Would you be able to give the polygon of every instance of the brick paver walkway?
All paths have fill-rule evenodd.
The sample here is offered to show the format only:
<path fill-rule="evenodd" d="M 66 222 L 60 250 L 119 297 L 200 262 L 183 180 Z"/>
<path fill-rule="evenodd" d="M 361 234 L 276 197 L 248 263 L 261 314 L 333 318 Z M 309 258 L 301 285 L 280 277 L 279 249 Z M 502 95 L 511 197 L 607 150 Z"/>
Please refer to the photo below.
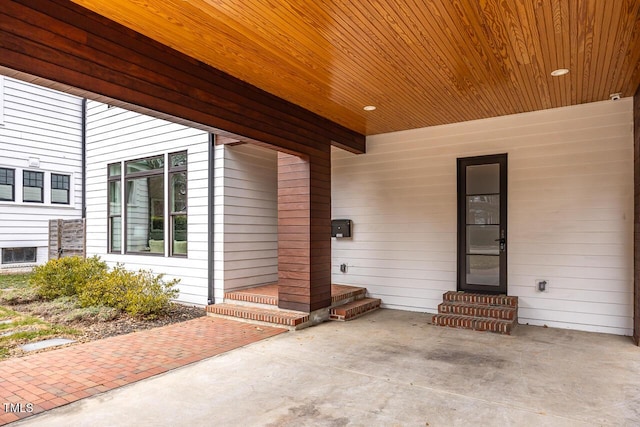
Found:
<path fill-rule="evenodd" d="M 261 326 L 218 318 L 204 317 L 168 326 L 109 338 L 0 362 L 0 421 L 1 425 L 134 382 L 282 333 L 285 329 Z"/>

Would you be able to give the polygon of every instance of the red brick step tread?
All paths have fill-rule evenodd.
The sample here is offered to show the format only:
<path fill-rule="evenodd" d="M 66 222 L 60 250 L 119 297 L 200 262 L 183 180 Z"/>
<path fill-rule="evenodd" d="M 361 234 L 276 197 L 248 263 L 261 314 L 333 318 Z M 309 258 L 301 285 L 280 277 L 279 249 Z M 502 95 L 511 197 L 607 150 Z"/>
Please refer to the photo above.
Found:
<path fill-rule="evenodd" d="M 506 306 L 482 305 L 457 302 L 444 302 L 438 305 L 438 314 L 452 314 L 488 318 L 492 318 L 512 321 L 517 318 L 517 311 L 516 307 Z"/>
<path fill-rule="evenodd" d="M 513 307 L 518 307 L 518 297 L 514 296 L 500 295 L 492 295 L 472 293 L 450 291 L 443 294 L 443 300 L 446 302 L 457 302 L 484 305 L 501 305 Z"/>
<path fill-rule="evenodd" d="M 515 321 L 478 317 L 450 314 L 437 314 L 432 317 L 432 322 L 434 325 L 475 330 L 480 331 L 486 331 L 499 333 L 509 335 L 515 326 Z"/>
<path fill-rule="evenodd" d="M 232 291 L 224 294 L 225 300 L 230 300 L 248 302 L 252 303 L 269 305 L 276 306 L 278 305 L 278 297 L 270 295 L 264 295 L 258 294 L 239 291 Z"/>
<path fill-rule="evenodd" d="M 292 326 L 296 326 L 309 321 L 309 314 L 301 312 L 275 310 L 230 304 L 215 304 L 207 306 L 207 313 L 215 314 L 243 319 L 258 321 L 279 325 Z"/>
<path fill-rule="evenodd" d="M 382 300 L 375 298 L 364 298 L 335 307 L 330 310 L 330 319 L 333 320 L 345 321 L 354 319 L 379 308 Z"/>
<path fill-rule="evenodd" d="M 358 300 L 364 298 L 366 294 L 366 288 L 360 287 L 356 287 L 345 285 L 341 285 L 331 284 L 331 301 L 333 305 L 347 299 L 352 298 Z"/>

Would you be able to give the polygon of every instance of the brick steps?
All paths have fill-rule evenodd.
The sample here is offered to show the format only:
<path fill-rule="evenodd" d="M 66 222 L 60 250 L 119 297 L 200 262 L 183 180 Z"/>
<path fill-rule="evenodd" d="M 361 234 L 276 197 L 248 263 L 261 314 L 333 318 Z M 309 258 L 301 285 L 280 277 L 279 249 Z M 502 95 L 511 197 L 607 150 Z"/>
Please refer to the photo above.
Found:
<path fill-rule="evenodd" d="M 278 297 L 276 296 L 255 294 L 243 292 L 228 292 L 224 294 L 225 301 L 242 302 L 253 304 L 258 304 L 272 306 L 278 306 Z"/>
<path fill-rule="evenodd" d="M 450 291 L 443 294 L 443 300 L 446 302 L 457 302 L 481 305 L 499 305 L 513 307 L 517 307 L 518 303 L 518 297 L 502 295 L 492 295 L 472 293 Z"/>
<path fill-rule="evenodd" d="M 332 294 L 331 301 L 332 305 L 338 304 L 342 304 L 353 301 L 365 298 L 366 294 L 366 288 L 359 287 L 355 287 L 343 285 L 332 285 Z"/>
<path fill-rule="evenodd" d="M 437 314 L 433 316 L 432 323 L 438 326 L 444 326 L 481 331 L 486 331 L 500 333 L 509 335 L 514 327 L 513 321 L 503 320 L 497 319 L 476 317 L 460 315 L 444 314 Z"/>
<path fill-rule="evenodd" d="M 480 305 L 465 303 L 453 302 L 443 302 L 438 307 L 438 313 L 443 314 L 450 314 L 476 317 L 502 319 L 503 320 L 514 320 L 517 316 L 517 311 L 515 307 L 508 306 L 510 307 L 491 305 Z"/>
<path fill-rule="evenodd" d="M 234 304 L 224 303 L 220 304 L 209 305 L 206 309 L 208 315 L 227 317 L 265 323 L 268 324 L 290 327 L 294 328 L 304 323 L 309 321 L 309 314 L 302 312 L 268 309 L 257 307 L 243 306 Z"/>
<path fill-rule="evenodd" d="M 330 320 L 345 321 L 351 320 L 375 310 L 379 308 L 381 304 L 381 300 L 372 298 L 362 298 L 330 309 Z"/>
<path fill-rule="evenodd" d="M 286 310 L 278 308 L 278 284 L 274 283 L 255 287 L 235 290 L 225 293 L 224 303 L 211 305 L 206 308 L 207 315 L 234 319 L 253 323 L 287 328 L 291 330 L 300 329 L 327 320 L 335 320 L 344 321 L 354 319 L 379 308 L 381 303 L 379 299 L 366 298 L 366 288 L 331 284 L 331 306 L 312 313 L 308 313 Z"/>
<path fill-rule="evenodd" d="M 434 325 L 500 333 L 509 335 L 517 324 L 518 297 L 502 295 L 492 295 L 458 292 L 451 291 L 444 294 L 442 303 L 438 307 L 438 314 L 433 316 L 432 321 Z"/>

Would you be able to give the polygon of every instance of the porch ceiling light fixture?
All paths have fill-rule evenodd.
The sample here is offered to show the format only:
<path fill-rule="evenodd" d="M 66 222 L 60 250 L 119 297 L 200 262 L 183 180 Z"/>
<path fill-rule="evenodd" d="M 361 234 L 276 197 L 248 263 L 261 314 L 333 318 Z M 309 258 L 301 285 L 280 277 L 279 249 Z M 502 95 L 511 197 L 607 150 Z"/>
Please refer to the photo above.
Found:
<path fill-rule="evenodd" d="M 569 73 L 569 69 L 561 68 L 559 69 L 554 70 L 551 72 L 551 76 L 557 77 L 565 75 Z"/>
<path fill-rule="evenodd" d="M 366 111 L 374 111 L 376 108 L 376 106 L 370 105 L 368 105 L 363 107 L 363 109 Z"/>

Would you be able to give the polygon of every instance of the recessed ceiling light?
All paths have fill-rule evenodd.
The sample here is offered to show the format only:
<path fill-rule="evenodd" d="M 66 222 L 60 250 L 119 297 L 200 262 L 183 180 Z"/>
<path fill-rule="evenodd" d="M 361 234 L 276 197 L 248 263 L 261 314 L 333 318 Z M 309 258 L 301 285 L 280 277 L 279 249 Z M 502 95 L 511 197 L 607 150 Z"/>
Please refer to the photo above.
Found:
<path fill-rule="evenodd" d="M 367 105 L 369 106 L 365 106 L 362 108 L 366 111 L 372 111 L 376 109 L 376 107 L 372 105 Z"/>
<path fill-rule="evenodd" d="M 569 69 L 560 68 L 553 71 L 551 73 L 552 76 L 556 77 L 568 74 L 569 73 Z"/>

